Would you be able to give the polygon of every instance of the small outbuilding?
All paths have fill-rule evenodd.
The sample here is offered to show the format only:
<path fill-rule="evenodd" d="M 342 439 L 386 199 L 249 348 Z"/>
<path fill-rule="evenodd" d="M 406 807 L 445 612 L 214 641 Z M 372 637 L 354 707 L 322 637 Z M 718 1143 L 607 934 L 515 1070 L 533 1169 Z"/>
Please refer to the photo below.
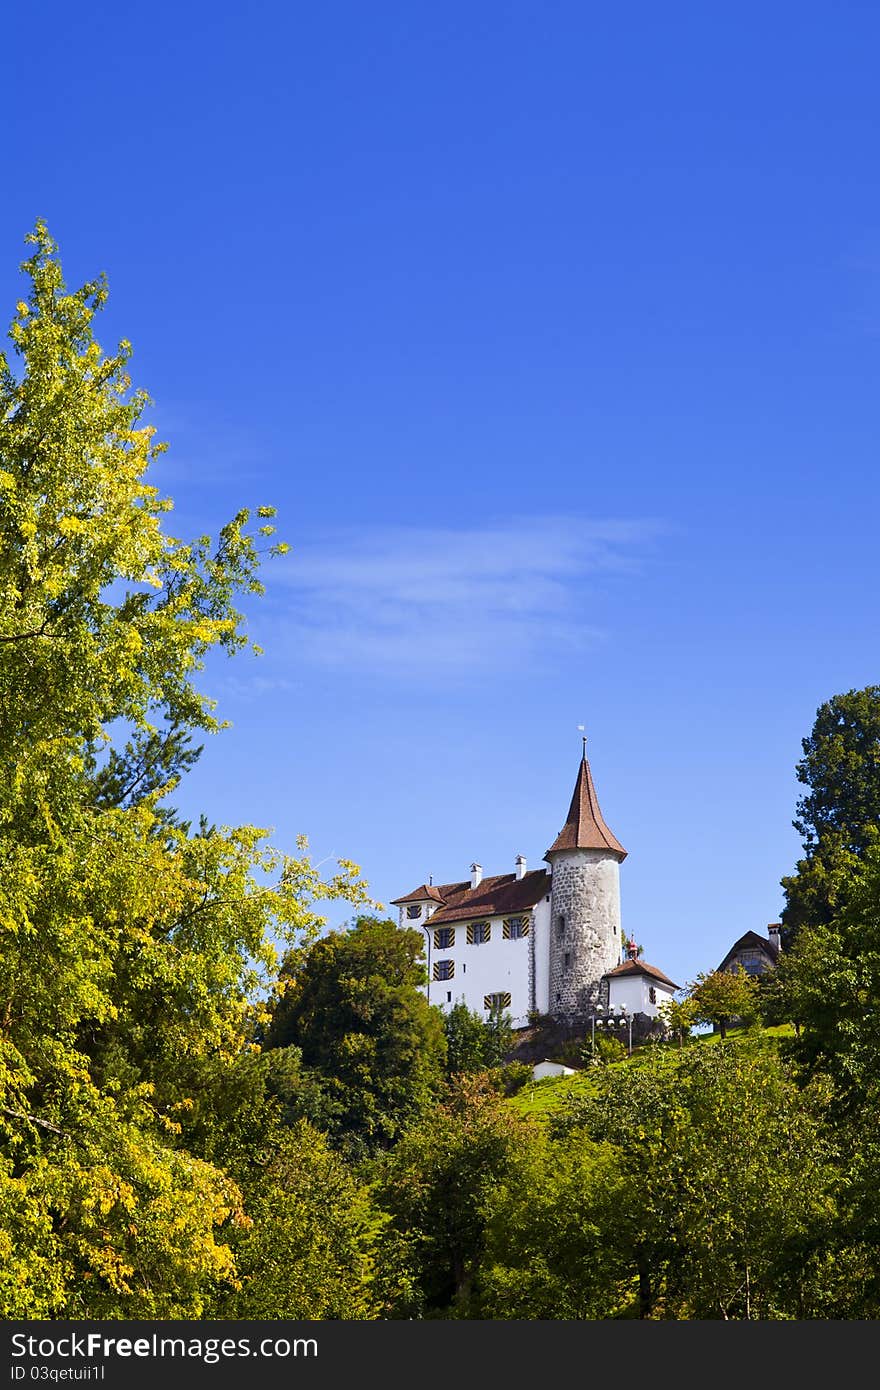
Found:
<path fill-rule="evenodd" d="M 540 1080 L 549 1077 L 569 1076 L 575 1074 L 575 1070 L 558 1061 L 543 1060 L 533 1065 L 533 1079 Z"/>
<path fill-rule="evenodd" d="M 608 1007 L 613 1012 L 625 1011 L 632 1016 L 641 1014 L 650 1019 L 658 1018 L 664 1004 L 671 1001 L 679 988 L 662 970 L 639 959 L 632 957 L 606 973 L 603 978 L 608 987 Z"/>

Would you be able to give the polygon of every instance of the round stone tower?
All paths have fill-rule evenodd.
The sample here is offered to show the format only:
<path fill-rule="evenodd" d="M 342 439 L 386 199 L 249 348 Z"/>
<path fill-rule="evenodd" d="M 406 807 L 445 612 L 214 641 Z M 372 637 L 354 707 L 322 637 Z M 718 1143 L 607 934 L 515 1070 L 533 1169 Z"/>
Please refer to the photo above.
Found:
<path fill-rule="evenodd" d="M 566 822 L 544 859 L 551 864 L 551 912 L 549 954 L 549 1012 L 553 1017 L 571 1021 L 585 1016 L 598 1001 L 603 975 L 619 964 L 621 945 L 619 866 L 627 854 L 602 818 L 585 749 Z"/>

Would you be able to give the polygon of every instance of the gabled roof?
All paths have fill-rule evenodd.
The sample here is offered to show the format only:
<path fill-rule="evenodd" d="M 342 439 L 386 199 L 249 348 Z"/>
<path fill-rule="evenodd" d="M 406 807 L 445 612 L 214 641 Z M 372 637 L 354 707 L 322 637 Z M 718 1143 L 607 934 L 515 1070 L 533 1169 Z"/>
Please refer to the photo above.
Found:
<path fill-rule="evenodd" d="M 609 971 L 602 977 L 608 979 L 639 975 L 643 975 L 656 979 L 675 990 L 681 988 L 676 985 L 658 968 L 639 960 L 628 960 Z"/>
<path fill-rule="evenodd" d="M 600 809 L 588 761 L 584 753 L 580 767 L 566 822 L 556 839 L 546 854 L 545 859 L 557 851 L 578 848 L 606 850 L 616 855 L 621 863 L 628 853 L 613 834 L 605 822 Z"/>
<path fill-rule="evenodd" d="M 768 938 L 764 937 L 753 931 L 748 931 L 736 941 L 719 966 L 718 971 L 725 970 L 739 952 L 745 950 L 759 950 L 766 956 L 769 965 L 774 966 L 778 959 L 778 950 L 774 943 Z"/>
<path fill-rule="evenodd" d="M 469 887 L 468 880 L 457 883 L 436 886 L 422 884 L 415 890 L 392 901 L 392 905 L 401 905 L 413 902 L 429 900 L 442 904 L 454 893 L 462 891 Z"/>
<path fill-rule="evenodd" d="M 455 891 L 449 893 L 445 902 L 427 920 L 431 926 L 473 919 L 479 919 L 525 911 L 534 906 L 550 890 L 550 876 L 545 868 L 528 872 L 519 880 L 514 873 L 486 878 L 475 888 L 471 888 L 469 883 L 454 886 Z"/>

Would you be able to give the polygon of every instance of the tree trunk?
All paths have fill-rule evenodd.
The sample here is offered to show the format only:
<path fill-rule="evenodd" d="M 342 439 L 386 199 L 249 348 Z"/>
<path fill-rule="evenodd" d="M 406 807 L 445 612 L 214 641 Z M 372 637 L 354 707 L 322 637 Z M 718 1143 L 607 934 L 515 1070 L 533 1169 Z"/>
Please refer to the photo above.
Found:
<path fill-rule="evenodd" d="M 639 1319 L 650 1319 L 653 1308 L 653 1299 L 650 1270 L 646 1259 L 639 1257 L 637 1264 L 639 1287 Z"/>

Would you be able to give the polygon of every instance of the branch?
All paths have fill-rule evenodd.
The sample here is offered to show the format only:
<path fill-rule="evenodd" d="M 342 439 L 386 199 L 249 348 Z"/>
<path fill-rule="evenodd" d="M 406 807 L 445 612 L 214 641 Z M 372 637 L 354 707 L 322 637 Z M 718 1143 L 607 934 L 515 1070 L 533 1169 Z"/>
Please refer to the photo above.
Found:
<path fill-rule="evenodd" d="M 50 1131 L 65 1138 L 71 1137 L 67 1132 L 50 1122 L 39 1118 L 4 1106 L 0 1106 L 0 1112 L 15 1118 L 27 1121 Z"/>

